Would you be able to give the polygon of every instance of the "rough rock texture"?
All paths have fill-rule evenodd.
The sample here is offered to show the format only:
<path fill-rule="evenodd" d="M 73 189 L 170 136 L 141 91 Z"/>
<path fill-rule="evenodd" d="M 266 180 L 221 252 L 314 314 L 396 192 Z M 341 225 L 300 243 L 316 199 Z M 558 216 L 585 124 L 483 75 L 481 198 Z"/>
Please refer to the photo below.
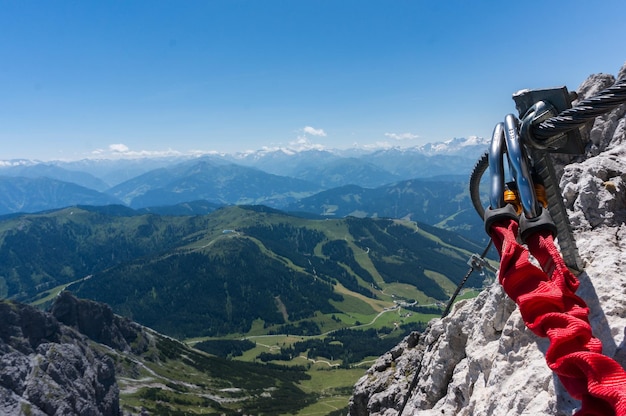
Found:
<path fill-rule="evenodd" d="M 91 348 L 88 339 L 74 330 L 61 324 L 52 316 L 26 305 L 5 301 L 1 301 L 0 309 L 0 415 L 94 415 L 115 416 L 120 415 L 119 404 L 119 393 L 115 378 L 115 370 L 113 361 L 103 353 Z"/>
<path fill-rule="evenodd" d="M 579 404 L 569 396 L 546 365 L 544 355 L 549 341 L 537 337 L 526 329 L 516 306 L 496 282 L 474 299 L 457 303 L 452 313 L 446 318 L 433 321 L 423 335 L 412 334 L 396 347 L 378 360 L 357 383 L 350 404 L 350 415 L 397 415 L 406 398 L 405 415 L 571 415 Z M 581 285 L 577 293 L 586 301 L 591 310 L 590 319 L 595 335 L 603 341 L 604 353 L 626 366 L 626 223 L 626 104 L 598 119 L 586 138 L 586 154 L 570 160 L 558 170 L 562 173 L 561 186 L 585 269 L 579 277 Z M 592 96 L 615 81 L 611 75 L 593 75 L 577 90 L 582 98 Z M 416 387 L 407 399 L 407 391 L 416 374 Z M 626 65 L 617 77 L 626 77 Z"/>
<path fill-rule="evenodd" d="M 97 343 L 103 344 L 122 352 L 131 352 L 135 354 L 140 354 L 146 351 L 148 347 L 147 339 L 142 336 L 143 328 L 138 324 L 133 322 L 128 319 L 114 314 L 112 310 L 108 305 L 84 299 L 78 299 L 69 292 L 63 291 L 56 299 L 51 308 L 51 314 L 60 322 L 75 329 Z"/>

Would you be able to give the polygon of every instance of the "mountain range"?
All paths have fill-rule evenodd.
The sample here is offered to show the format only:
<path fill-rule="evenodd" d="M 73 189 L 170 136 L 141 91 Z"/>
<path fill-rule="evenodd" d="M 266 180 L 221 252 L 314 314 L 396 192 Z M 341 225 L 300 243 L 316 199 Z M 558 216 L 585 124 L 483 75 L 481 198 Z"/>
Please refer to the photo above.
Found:
<path fill-rule="evenodd" d="M 427 223 L 458 232 L 469 238 L 475 238 L 482 220 L 473 214 L 466 189 L 468 173 L 476 158 L 486 147 L 484 139 L 470 138 L 411 148 L 388 148 L 368 152 L 360 149 L 340 150 L 302 150 L 278 149 L 236 154 L 211 155 L 189 158 L 177 157 L 154 159 L 85 160 L 70 162 L 41 162 L 22 160 L 0 162 L 0 214 L 29 213 L 57 209 L 69 206 L 88 206 L 122 205 L 147 212 L 184 215 L 209 213 L 222 205 L 263 205 L 282 210 L 336 218 L 345 216 L 402 218 Z"/>
<path fill-rule="evenodd" d="M 0 213 L 33 212 L 39 209 L 48 194 L 40 187 L 38 192 L 30 192 L 30 183 L 37 190 L 36 179 L 44 177 L 54 181 L 57 189 L 61 187 L 56 181 L 69 183 L 104 194 L 120 203 L 132 206 L 163 205 L 204 199 L 217 203 L 262 203 L 281 208 L 298 198 L 336 187 L 351 185 L 373 188 L 403 180 L 444 175 L 467 175 L 477 156 L 486 149 L 486 142 L 480 138 L 456 139 L 443 143 L 411 148 L 389 148 L 366 152 L 358 149 L 342 150 L 302 150 L 278 149 L 236 154 L 212 154 L 195 157 L 182 157 L 108 160 L 90 159 L 68 162 L 61 161 L 41 162 L 26 160 L 0 161 L 0 177 L 5 184 L 11 183 L 9 178 L 21 177 L 21 189 L 12 189 L 6 184 L 0 200 Z M 63 198 L 54 199 L 51 191 L 46 209 L 62 208 L 59 201 L 77 200 L 76 204 L 89 204 L 81 199 L 86 189 L 67 189 Z M 37 194 L 38 204 L 29 200 L 30 194 Z M 168 203 L 169 198 L 174 198 L 174 203 Z"/>
<path fill-rule="evenodd" d="M 121 157 L 114 159 L 105 159 L 91 158 L 71 161 L 53 160 L 45 162 L 27 159 L 0 160 L 0 175 L 35 177 L 44 175 L 55 179 L 64 180 L 100 190 L 104 190 L 152 170 L 199 158 L 209 159 L 215 162 L 228 162 L 255 168 L 281 176 L 300 177 L 299 172 L 305 171 L 344 159 L 351 159 L 375 165 L 394 175 L 407 178 L 464 172 L 464 165 L 479 156 L 488 145 L 489 140 L 477 137 L 456 138 L 442 142 L 430 143 L 412 147 L 385 147 L 338 149 L 322 149 L 315 147 L 287 147 L 265 148 L 255 151 L 228 153 L 211 152 L 202 154 L 153 157 Z M 418 166 L 424 162 L 445 171 L 429 172 Z M 454 160 L 465 161 L 463 166 L 445 166 L 445 160 Z"/>

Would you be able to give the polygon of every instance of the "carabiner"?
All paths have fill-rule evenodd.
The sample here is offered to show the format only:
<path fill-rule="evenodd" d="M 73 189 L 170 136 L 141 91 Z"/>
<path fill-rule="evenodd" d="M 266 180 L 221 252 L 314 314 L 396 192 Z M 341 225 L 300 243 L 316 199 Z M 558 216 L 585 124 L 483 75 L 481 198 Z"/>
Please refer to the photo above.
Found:
<path fill-rule="evenodd" d="M 560 142 L 563 142 L 566 138 L 566 136 L 556 136 L 547 140 L 541 140 L 536 138 L 532 133 L 532 127 L 550 118 L 558 115 L 558 113 L 550 103 L 543 101 L 538 101 L 530 107 L 522 117 L 521 120 L 521 126 L 519 130 L 519 134 L 523 141 L 536 149 L 547 150 L 554 147 L 560 148 Z M 560 140 L 559 145 L 554 143 Z"/>
<path fill-rule="evenodd" d="M 520 200 L 525 216 L 530 219 L 534 218 L 538 216 L 538 207 L 537 198 L 535 194 L 533 180 L 530 172 L 529 159 L 520 137 L 519 132 L 519 123 L 516 117 L 512 114 L 508 114 L 505 118 L 504 125 L 505 140 L 510 168 L 518 189 Z"/>
<path fill-rule="evenodd" d="M 505 205 L 504 196 L 504 169 L 503 158 L 505 151 L 504 123 L 498 123 L 494 129 L 488 155 L 488 164 L 491 181 L 490 194 L 490 207 L 493 209 L 500 208 Z"/>

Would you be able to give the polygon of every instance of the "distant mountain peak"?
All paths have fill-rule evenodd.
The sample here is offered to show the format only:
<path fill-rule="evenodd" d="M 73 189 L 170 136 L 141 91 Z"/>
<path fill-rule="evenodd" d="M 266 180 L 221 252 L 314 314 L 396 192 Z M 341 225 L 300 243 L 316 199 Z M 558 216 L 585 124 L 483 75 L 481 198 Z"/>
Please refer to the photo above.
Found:
<path fill-rule="evenodd" d="M 464 155 L 468 148 L 479 149 L 471 154 L 477 154 L 488 147 L 490 139 L 483 138 L 478 136 L 470 136 L 466 138 L 453 138 L 448 140 L 407 147 L 386 142 L 364 145 L 355 144 L 348 148 L 331 148 L 326 146 L 305 141 L 293 142 L 286 146 L 265 146 L 260 149 L 231 153 L 230 156 L 235 160 L 241 160 L 254 161 L 269 157 L 279 157 L 318 153 L 346 157 L 357 155 L 364 155 L 372 153 L 389 151 L 402 152 L 414 152 L 423 154 L 427 156 L 440 155 Z"/>
<path fill-rule="evenodd" d="M 285 146 L 265 147 L 259 150 L 227 154 L 212 152 L 190 156 L 125 159 L 85 159 L 73 162 L 40 162 L 18 159 L 0 162 L 0 190 L 4 191 L 0 200 L 0 213 L 53 209 L 68 205 L 103 203 L 132 203 L 134 207 L 147 207 L 147 200 L 138 205 L 140 198 L 151 196 L 150 205 L 163 206 L 198 200 L 207 200 L 221 204 L 260 203 L 280 208 L 318 191 L 350 184 L 373 188 L 403 180 L 444 175 L 468 174 L 477 157 L 488 148 L 486 140 L 474 136 L 467 138 L 456 138 L 442 142 L 410 147 L 383 145 L 377 148 L 365 146 L 342 149 L 330 149 L 303 139 Z M 43 177 L 77 185 L 86 189 L 35 182 L 34 179 Z"/>
<path fill-rule="evenodd" d="M 428 155 L 439 154 L 455 154 L 466 151 L 468 147 L 481 147 L 486 149 L 489 144 L 490 140 L 488 139 L 476 136 L 471 136 L 467 138 L 454 138 L 442 142 L 428 143 L 419 147 L 423 153 Z"/>
<path fill-rule="evenodd" d="M 46 164 L 60 166 L 68 165 L 72 166 L 109 164 L 119 162 L 133 163 L 144 161 L 159 161 L 163 164 L 189 159 L 205 157 L 229 158 L 236 160 L 253 160 L 272 155 L 293 156 L 303 153 L 309 153 L 318 152 L 341 156 L 372 153 L 380 151 L 411 151 L 423 153 L 427 155 L 442 154 L 454 154 L 472 146 L 487 146 L 490 140 L 476 136 L 470 136 L 466 138 L 453 138 L 448 140 L 423 144 L 409 147 L 397 145 L 389 142 L 380 142 L 372 144 L 362 145 L 355 144 L 348 148 L 331 148 L 324 145 L 306 140 L 299 140 L 292 142 L 285 146 L 264 146 L 256 150 L 251 149 L 237 152 L 196 151 L 191 154 L 174 154 L 149 156 L 143 154 L 135 157 L 117 158 L 96 157 L 72 161 L 53 160 L 45 162 L 33 159 L 20 159 L 0 160 L 0 168 L 22 167 Z"/>

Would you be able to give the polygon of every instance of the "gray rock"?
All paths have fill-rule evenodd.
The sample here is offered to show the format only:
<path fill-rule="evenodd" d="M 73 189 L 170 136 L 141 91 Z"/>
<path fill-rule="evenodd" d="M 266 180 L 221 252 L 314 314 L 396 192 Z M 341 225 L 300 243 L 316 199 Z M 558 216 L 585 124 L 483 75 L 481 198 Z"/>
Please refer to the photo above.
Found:
<path fill-rule="evenodd" d="M 143 331 L 142 327 L 126 318 L 114 314 L 111 308 L 106 304 L 84 299 L 78 299 L 69 292 L 64 290 L 55 300 L 50 312 L 58 321 L 77 330 L 94 341 L 103 344 L 120 351 L 131 351 L 137 355 L 147 351 L 148 345 L 144 337 L 140 336 Z"/>
<path fill-rule="evenodd" d="M 1 301 L 0 306 L 0 349 L 0 415 L 59 415 L 115 416 L 120 415 L 119 402 L 119 393 L 115 378 L 114 362 L 104 353 L 91 347 L 90 343 L 86 337 L 60 323 L 52 316 L 26 305 L 5 301 Z"/>

